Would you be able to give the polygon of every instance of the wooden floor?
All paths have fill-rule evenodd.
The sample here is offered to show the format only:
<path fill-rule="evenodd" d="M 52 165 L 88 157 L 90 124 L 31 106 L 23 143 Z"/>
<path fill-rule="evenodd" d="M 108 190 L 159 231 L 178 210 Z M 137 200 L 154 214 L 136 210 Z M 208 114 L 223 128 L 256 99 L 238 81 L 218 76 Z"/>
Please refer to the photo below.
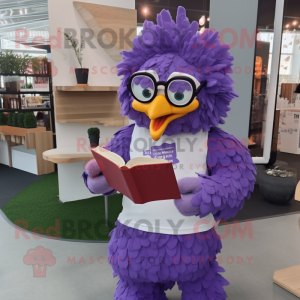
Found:
<path fill-rule="evenodd" d="M 296 266 L 278 271 L 275 272 L 274 275 L 273 279 L 274 283 L 275 283 L 288 291 L 296 296 L 300 298 L 300 265 Z"/>

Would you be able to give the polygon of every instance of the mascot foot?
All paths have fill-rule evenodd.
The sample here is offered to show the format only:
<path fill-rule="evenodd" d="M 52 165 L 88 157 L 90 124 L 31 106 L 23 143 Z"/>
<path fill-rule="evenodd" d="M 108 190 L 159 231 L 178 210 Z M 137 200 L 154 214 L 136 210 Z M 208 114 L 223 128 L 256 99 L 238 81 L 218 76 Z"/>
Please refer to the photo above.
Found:
<path fill-rule="evenodd" d="M 115 291 L 114 298 L 116 300 L 168 300 L 165 294 L 164 290 L 166 289 L 164 284 L 158 283 L 133 282 L 129 282 L 121 279 L 118 283 L 116 293 Z"/>
<path fill-rule="evenodd" d="M 229 282 L 225 279 L 219 274 L 210 273 L 209 276 L 205 276 L 205 277 L 192 282 L 178 282 L 179 289 L 182 291 L 182 300 L 226 300 L 227 296 L 223 288 L 223 286 L 229 285 Z"/>

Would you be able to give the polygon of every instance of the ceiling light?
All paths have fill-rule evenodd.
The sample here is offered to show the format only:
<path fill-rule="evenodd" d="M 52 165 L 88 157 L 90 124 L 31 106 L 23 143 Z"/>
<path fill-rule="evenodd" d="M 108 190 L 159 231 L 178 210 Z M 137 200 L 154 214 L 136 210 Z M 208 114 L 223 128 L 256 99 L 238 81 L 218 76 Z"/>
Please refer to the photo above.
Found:
<path fill-rule="evenodd" d="M 208 16 L 207 21 L 210 21 L 210 17 L 209 18 Z"/>
<path fill-rule="evenodd" d="M 287 23 L 286 28 L 289 28 L 290 25 L 288 24 Z"/>
<path fill-rule="evenodd" d="M 144 8 L 143 11 L 145 14 L 149 11 L 148 10 L 147 8 Z"/>
<path fill-rule="evenodd" d="M 297 21 L 295 21 L 294 20 L 293 25 L 296 25 L 297 23 Z"/>
<path fill-rule="evenodd" d="M 205 24 L 206 19 L 204 15 L 200 18 L 199 23 L 199 25 L 202 26 L 206 25 Z"/>

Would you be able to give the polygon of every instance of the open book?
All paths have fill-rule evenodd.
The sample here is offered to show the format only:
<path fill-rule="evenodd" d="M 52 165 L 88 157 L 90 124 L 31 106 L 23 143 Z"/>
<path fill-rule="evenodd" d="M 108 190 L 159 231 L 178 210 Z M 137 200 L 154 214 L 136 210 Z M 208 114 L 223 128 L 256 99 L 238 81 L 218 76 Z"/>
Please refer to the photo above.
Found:
<path fill-rule="evenodd" d="M 166 160 L 143 157 L 134 158 L 126 164 L 121 156 L 100 147 L 91 150 L 102 172 L 110 186 L 128 197 L 136 204 L 144 204 L 152 201 L 172 199 L 177 199 L 181 198 L 172 164 Z"/>

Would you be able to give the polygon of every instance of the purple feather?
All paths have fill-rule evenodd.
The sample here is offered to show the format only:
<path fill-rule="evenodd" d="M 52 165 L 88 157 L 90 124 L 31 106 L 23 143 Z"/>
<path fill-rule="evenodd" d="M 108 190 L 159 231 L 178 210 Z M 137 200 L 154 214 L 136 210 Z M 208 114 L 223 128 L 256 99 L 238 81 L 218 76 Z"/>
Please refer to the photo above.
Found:
<path fill-rule="evenodd" d="M 218 272 L 224 271 L 215 260 L 211 261 L 221 249 L 221 243 L 214 229 L 205 232 L 206 239 L 199 238 L 195 235 L 175 236 L 169 236 L 172 240 L 176 240 L 176 245 L 172 253 L 168 253 L 168 245 L 163 245 L 159 247 L 159 257 L 155 258 L 154 253 L 149 250 L 149 248 L 142 246 L 137 257 L 131 257 L 130 254 L 134 250 L 130 248 L 136 244 L 141 244 L 142 238 L 142 234 L 135 228 L 131 236 L 128 233 L 129 228 L 117 222 L 116 227 L 111 234 L 112 237 L 109 243 L 108 250 L 109 261 L 110 261 L 115 274 L 119 276 L 120 280 L 115 295 L 115 299 L 154 299 L 162 299 L 166 300 L 165 291 L 173 288 L 175 281 L 177 281 L 180 289 L 183 293 L 183 297 L 190 297 L 195 300 L 199 295 L 199 291 L 205 291 L 206 295 L 210 294 L 207 299 L 225 299 L 226 295 L 222 287 L 229 284 Z M 123 260 L 119 258 L 125 253 L 122 249 L 116 248 L 119 229 L 124 229 L 125 235 L 129 240 L 133 239 L 133 242 L 128 242 L 127 245 L 129 257 Z M 159 241 L 163 235 L 155 233 L 150 233 L 149 239 Z"/>
<path fill-rule="evenodd" d="M 139 127 L 149 128 L 150 121 L 148 117 L 143 113 L 135 111 L 132 107 L 133 98 L 127 89 L 127 85 L 130 77 L 133 72 L 145 70 L 155 70 L 161 80 L 166 81 L 170 74 L 174 72 L 180 72 L 192 75 L 200 82 L 205 80 L 209 83 L 196 98 L 201 104 L 196 110 L 179 119 L 172 121 L 165 130 L 164 134 L 170 136 L 178 133 L 182 131 L 195 133 L 202 129 L 209 132 L 211 126 L 216 126 L 225 122 L 222 118 L 226 116 L 226 112 L 232 99 L 237 96 L 234 92 L 232 87 L 233 81 L 228 74 L 232 73 L 233 57 L 229 55 L 229 47 L 225 45 L 220 44 L 218 32 L 207 30 L 200 35 L 197 22 L 190 23 L 186 15 L 186 10 L 182 7 L 178 8 L 176 23 L 172 20 L 169 11 L 163 10 L 157 17 L 158 26 L 151 22 L 145 21 L 141 35 L 133 40 L 133 49 L 129 51 L 122 51 L 123 61 L 118 64 L 118 75 L 123 76 L 121 86 L 119 90 L 119 100 L 121 103 L 121 109 L 122 115 L 127 115 L 130 119 L 134 120 Z M 182 93 L 184 88 L 179 88 L 178 92 Z M 172 85 L 171 90 L 176 90 Z"/>

